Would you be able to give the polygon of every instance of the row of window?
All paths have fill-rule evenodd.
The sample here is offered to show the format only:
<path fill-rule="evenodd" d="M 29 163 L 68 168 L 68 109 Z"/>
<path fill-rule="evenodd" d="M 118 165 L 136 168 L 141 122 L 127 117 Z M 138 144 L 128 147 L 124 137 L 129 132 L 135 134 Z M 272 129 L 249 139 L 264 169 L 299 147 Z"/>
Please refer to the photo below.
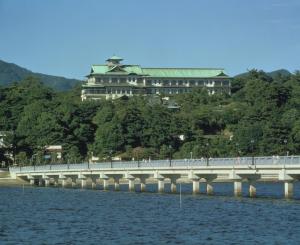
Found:
<path fill-rule="evenodd" d="M 166 79 L 160 80 L 150 79 L 146 79 L 146 83 L 147 85 L 160 86 L 228 86 L 230 81 L 226 80 L 170 80 Z M 120 84 L 128 82 L 138 83 L 139 84 L 143 83 L 143 78 L 131 77 L 110 77 L 112 78 L 107 77 L 104 77 L 100 78 L 96 78 L 96 83 L 101 84 L 101 83 L 106 84 L 112 83 L 115 84 Z"/>
<path fill-rule="evenodd" d="M 136 94 L 174 94 L 187 93 L 191 91 L 193 89 L 189 88 L 149 88 L 145 89 L 133 88 L 89 88 L 82 90 L 82 94 L 129 94 L 127 95 Z M 216 90 L 215 89 L 211 89 L 207 92 L 209 92 L 209 94 L 214 94 Z"/>

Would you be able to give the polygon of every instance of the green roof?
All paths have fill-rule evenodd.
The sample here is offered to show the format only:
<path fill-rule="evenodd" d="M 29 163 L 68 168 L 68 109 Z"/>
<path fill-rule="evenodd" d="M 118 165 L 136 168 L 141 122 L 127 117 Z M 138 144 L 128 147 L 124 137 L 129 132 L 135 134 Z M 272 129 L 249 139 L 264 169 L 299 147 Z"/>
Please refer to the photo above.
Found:
<path fill-rule="evenodd" d="M 91 74 L 104 74 L 109 71 L 109 67 L 106 65 L 92 65 L 91 72 Z"/>
<path fill-rule="evenodd" d="M 91 75 L 96 74 L 103 75 L 108 74 L 123 75 L 121 74 L 127 75 L 134 74 L 153 77 L 161 78 L 166 77 L 170 78 L 174 77 L 175 78 L 198 78 L 221 77 L 226 77 L 228 76 L 224 73 L 224 69 L 220 68 L 142 68 L 138 65 L 125 65 L 110 67 L 106 65 L 92 65 Z"/>
<path fill-rule="evenodd" d="M 188 77 L 190 78 L 209 77 L 226 76 L 225 72 L 224 74 L 224 69 L 203 68 L 144 68 L 142 69 L 145 74 L 147 74 L 152 77 L 174 77 L 178 78 L 183 77 L 181 78 Z"/>
<path fill-rule="evenodd" d="M 140 75 L 144 75 L 142 70 L 140 66 L 136 65 L 129 65 L 110 67 L 106 65 L 92 65 L 91 75 L 92 74 L 108 74 L 106 73 L 115 74 L 122 74 L 122 70 L 124 71 L 123 74 L 126 75 L 134 73 L 135 74 Z M 117 72 L 114 72 L 114 69 L 117 69 Z"/>

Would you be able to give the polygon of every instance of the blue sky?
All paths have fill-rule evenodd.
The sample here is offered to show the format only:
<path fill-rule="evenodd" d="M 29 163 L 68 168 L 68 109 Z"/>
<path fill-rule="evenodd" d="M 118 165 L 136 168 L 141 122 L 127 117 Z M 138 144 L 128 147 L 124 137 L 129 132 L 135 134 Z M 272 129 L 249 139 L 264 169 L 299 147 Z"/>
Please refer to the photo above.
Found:
<path fill-rule="evenodd" d="M 91 64 L 102 64 L 110 56 L 114 54 L 121 56 L 126 64 L 139 64 L 145 67 L 224 67 L 231 76 L 254 68 L 270 71 L 281 68 L 285 68 L 293 72 L 300 69 L 300 0 L 253 0 L 249 1 L 231 0 L 150 0 L 117 0 L 113 1 L 97 0 L 0 0 L 0 59 L 5 61 L 12 62 L 36 72 L 81 79 L 88 74 Z"/>

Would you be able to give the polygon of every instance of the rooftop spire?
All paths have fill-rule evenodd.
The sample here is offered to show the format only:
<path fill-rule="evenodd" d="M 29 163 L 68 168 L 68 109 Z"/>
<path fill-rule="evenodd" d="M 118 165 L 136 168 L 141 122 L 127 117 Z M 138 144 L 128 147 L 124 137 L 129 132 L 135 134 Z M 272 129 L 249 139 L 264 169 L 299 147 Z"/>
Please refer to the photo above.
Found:
<path fill-rule="evenodd" d="M 114 55 L 106 60 L 108 65 L 109 66 L 113 66 L 118 65 L 120 64 L 120 60 L 121 61 L 124 59 L 115 55 Z"/>

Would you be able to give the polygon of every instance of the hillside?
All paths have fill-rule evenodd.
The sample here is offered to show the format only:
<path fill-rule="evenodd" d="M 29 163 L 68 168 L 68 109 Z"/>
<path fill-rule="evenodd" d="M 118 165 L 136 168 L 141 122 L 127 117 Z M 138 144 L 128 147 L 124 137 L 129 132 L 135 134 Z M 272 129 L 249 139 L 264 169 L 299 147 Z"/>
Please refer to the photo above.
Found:
<path fill-rule="evenodd" d="M 266 72 L 267 75 L 274 79 L 275 77 L 280 75 L 284 77 L 287 76 L 291 75 L 291 74 L 288 70 L 284 69 L 278 69 L 280 70 L 276 70 L 271 72 Z M 245 76 L 249 75 L 249 72 L 244 72 L 246 73 L 242 73 L 235 76 L 237 78 L 241 77 L 245 77 Z"/>
<path fill-rule="evenodd" d="M 4 85 L 5 86 L 10 84 L 13 82 L 18 82 L 22 80 L 27 77 L 31 76 L 38 77 L 41 81 L 43 83 L 47 86 L 48 86 L 56 90 L 61 91 L 69 90 L 81 81 L 74 79 L 63 78 L 65 77 L 48 75 L 39 73 L 35 73 L 12 63 L 8 63 L 4 61 L 0 60 L 0 85 Z"/>

